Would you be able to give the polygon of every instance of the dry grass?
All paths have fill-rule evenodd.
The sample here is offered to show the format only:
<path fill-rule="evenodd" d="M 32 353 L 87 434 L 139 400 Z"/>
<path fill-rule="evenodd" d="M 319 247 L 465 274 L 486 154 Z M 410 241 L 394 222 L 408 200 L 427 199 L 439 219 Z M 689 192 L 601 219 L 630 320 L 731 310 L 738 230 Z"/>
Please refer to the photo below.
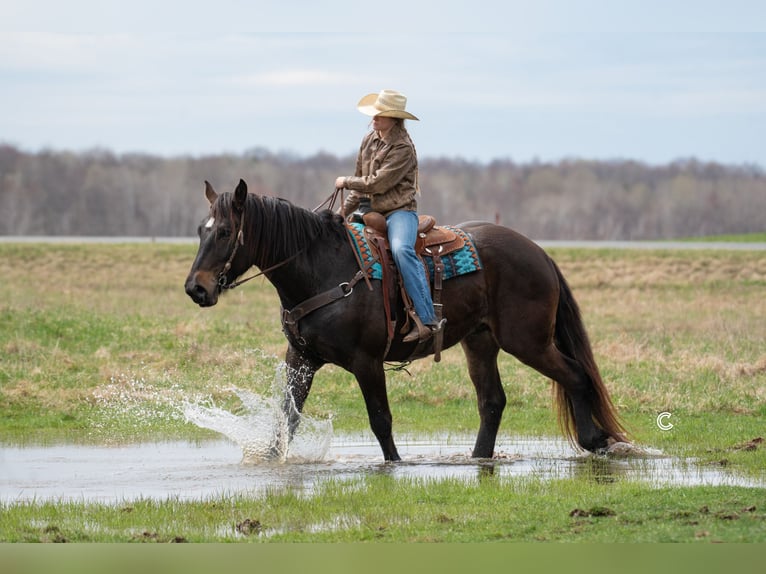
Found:
<path fill-rule="evenodd" d="M 592 336 L 595 352 L 604 371 L 608 373 L 613 394 L 629 408 L 653 410 L 682 409 L 692 412 L 726 411 L 754 413 L 766 404 L 766 299 L 763 295 L 766 284 L 766 257 L 759 253 L 721 252 L 661 252 L 587 257 L 587 253 L 562 252 L 556 255 L 575 292 Z"/>

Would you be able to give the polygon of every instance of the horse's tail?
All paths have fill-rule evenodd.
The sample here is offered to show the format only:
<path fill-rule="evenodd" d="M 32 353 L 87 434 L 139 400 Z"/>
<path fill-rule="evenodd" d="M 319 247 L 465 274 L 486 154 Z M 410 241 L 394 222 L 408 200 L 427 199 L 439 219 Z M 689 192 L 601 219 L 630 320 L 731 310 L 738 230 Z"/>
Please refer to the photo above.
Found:
<path fill-rule="evenodd" d="M 556 314 L 555 339 L 559 351 L 577 362 L 584 371 L 591 384 L 591 388 L 586 394 L 595 424 L 614 440 L 621 441 L 627 440 L 627 433 L 620 421 L 607 389 L 603 382 L 597 365 L 594 358 L 589 338 L 583 323 L 578 305 L 566 281 L 557 265 L 551 260 L 558 277 L 560 288 L 559 300 Z M 565 388 L 561 385 L 554 382 L 554 394 L 558 409 L 558 419 L 562 430 L 573 444 L 577 444 L 576 437 L 576 426 L 572 404 Z"/>

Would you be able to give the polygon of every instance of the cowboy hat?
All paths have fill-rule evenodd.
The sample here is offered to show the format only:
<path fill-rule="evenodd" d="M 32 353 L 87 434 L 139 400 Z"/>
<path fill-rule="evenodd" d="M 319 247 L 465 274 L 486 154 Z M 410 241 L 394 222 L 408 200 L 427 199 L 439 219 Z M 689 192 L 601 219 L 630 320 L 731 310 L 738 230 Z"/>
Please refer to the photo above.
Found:
<path fill-rule="evenodd" d="M 360 112 L 369 116 L 379 116 L 418 120 L 418 118 L 405 110 L 406 103 L 407 99 L 405 95 L 397 91 L 384 89 L 378 94 L 373 93 L 365 96 L 358 102 L 357 107 Z"/>

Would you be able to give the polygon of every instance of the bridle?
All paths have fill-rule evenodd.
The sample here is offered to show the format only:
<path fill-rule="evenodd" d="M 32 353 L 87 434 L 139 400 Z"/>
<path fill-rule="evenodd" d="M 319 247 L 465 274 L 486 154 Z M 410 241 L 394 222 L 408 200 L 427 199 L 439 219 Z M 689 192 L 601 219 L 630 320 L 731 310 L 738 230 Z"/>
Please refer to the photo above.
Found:
<path fill-rule="evenodd" d="M 244 237 L 243 233 L 245 212 L 243 207 L 242 215 L 240 219 L 239 229 L 235 237 L 235 243 L 231 254 L 218 275 L 217 282 L 221 289 L 232 289 L 236 287 L 236 282 L 230 285 L 227 282 L 226 274 L 230 269 L 233 261 L 236 255 L 240 245 L 244 245 Z"/>

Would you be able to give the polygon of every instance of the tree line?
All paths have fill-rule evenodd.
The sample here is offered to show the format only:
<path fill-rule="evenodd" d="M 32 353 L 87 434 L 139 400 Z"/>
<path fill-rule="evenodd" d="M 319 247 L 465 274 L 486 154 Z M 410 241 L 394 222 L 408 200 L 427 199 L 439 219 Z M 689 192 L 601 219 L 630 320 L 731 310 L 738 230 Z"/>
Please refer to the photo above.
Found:
<path fill-rule="evenodd" d="M 657 166 L 629 160 L 595 161 L 572 159 L 550 162 L 517 163 L 507 158 L 485 163 L 453 158 L 420 158 L 420 212 L 434 215 L 439 222 L 451 224 L 476 219 L 500 222 L 534 239 L 587 239 L 640 240 L 763 232 L 766 212 L 766 175 L 759 165 L 725 165 L 688 159 Z M 240 154 L 224 154 L 196 157 L 161 157 L 145 154 L 117 154 L 101 149 L 79 152 L 44 150 L 30 153 L 9 145 L 0 145 L 0 235 L 191 237 L 208 208 L 203 191 L 207 179 L 220 191 L 231 191 L 241 177 L 253 192 L 281 197 L 311 210 L 330 197 L 336 176 L 353 174 L 355 156 L 339 157 L 322 152 L 306 158 L 257 148 Z"/>

